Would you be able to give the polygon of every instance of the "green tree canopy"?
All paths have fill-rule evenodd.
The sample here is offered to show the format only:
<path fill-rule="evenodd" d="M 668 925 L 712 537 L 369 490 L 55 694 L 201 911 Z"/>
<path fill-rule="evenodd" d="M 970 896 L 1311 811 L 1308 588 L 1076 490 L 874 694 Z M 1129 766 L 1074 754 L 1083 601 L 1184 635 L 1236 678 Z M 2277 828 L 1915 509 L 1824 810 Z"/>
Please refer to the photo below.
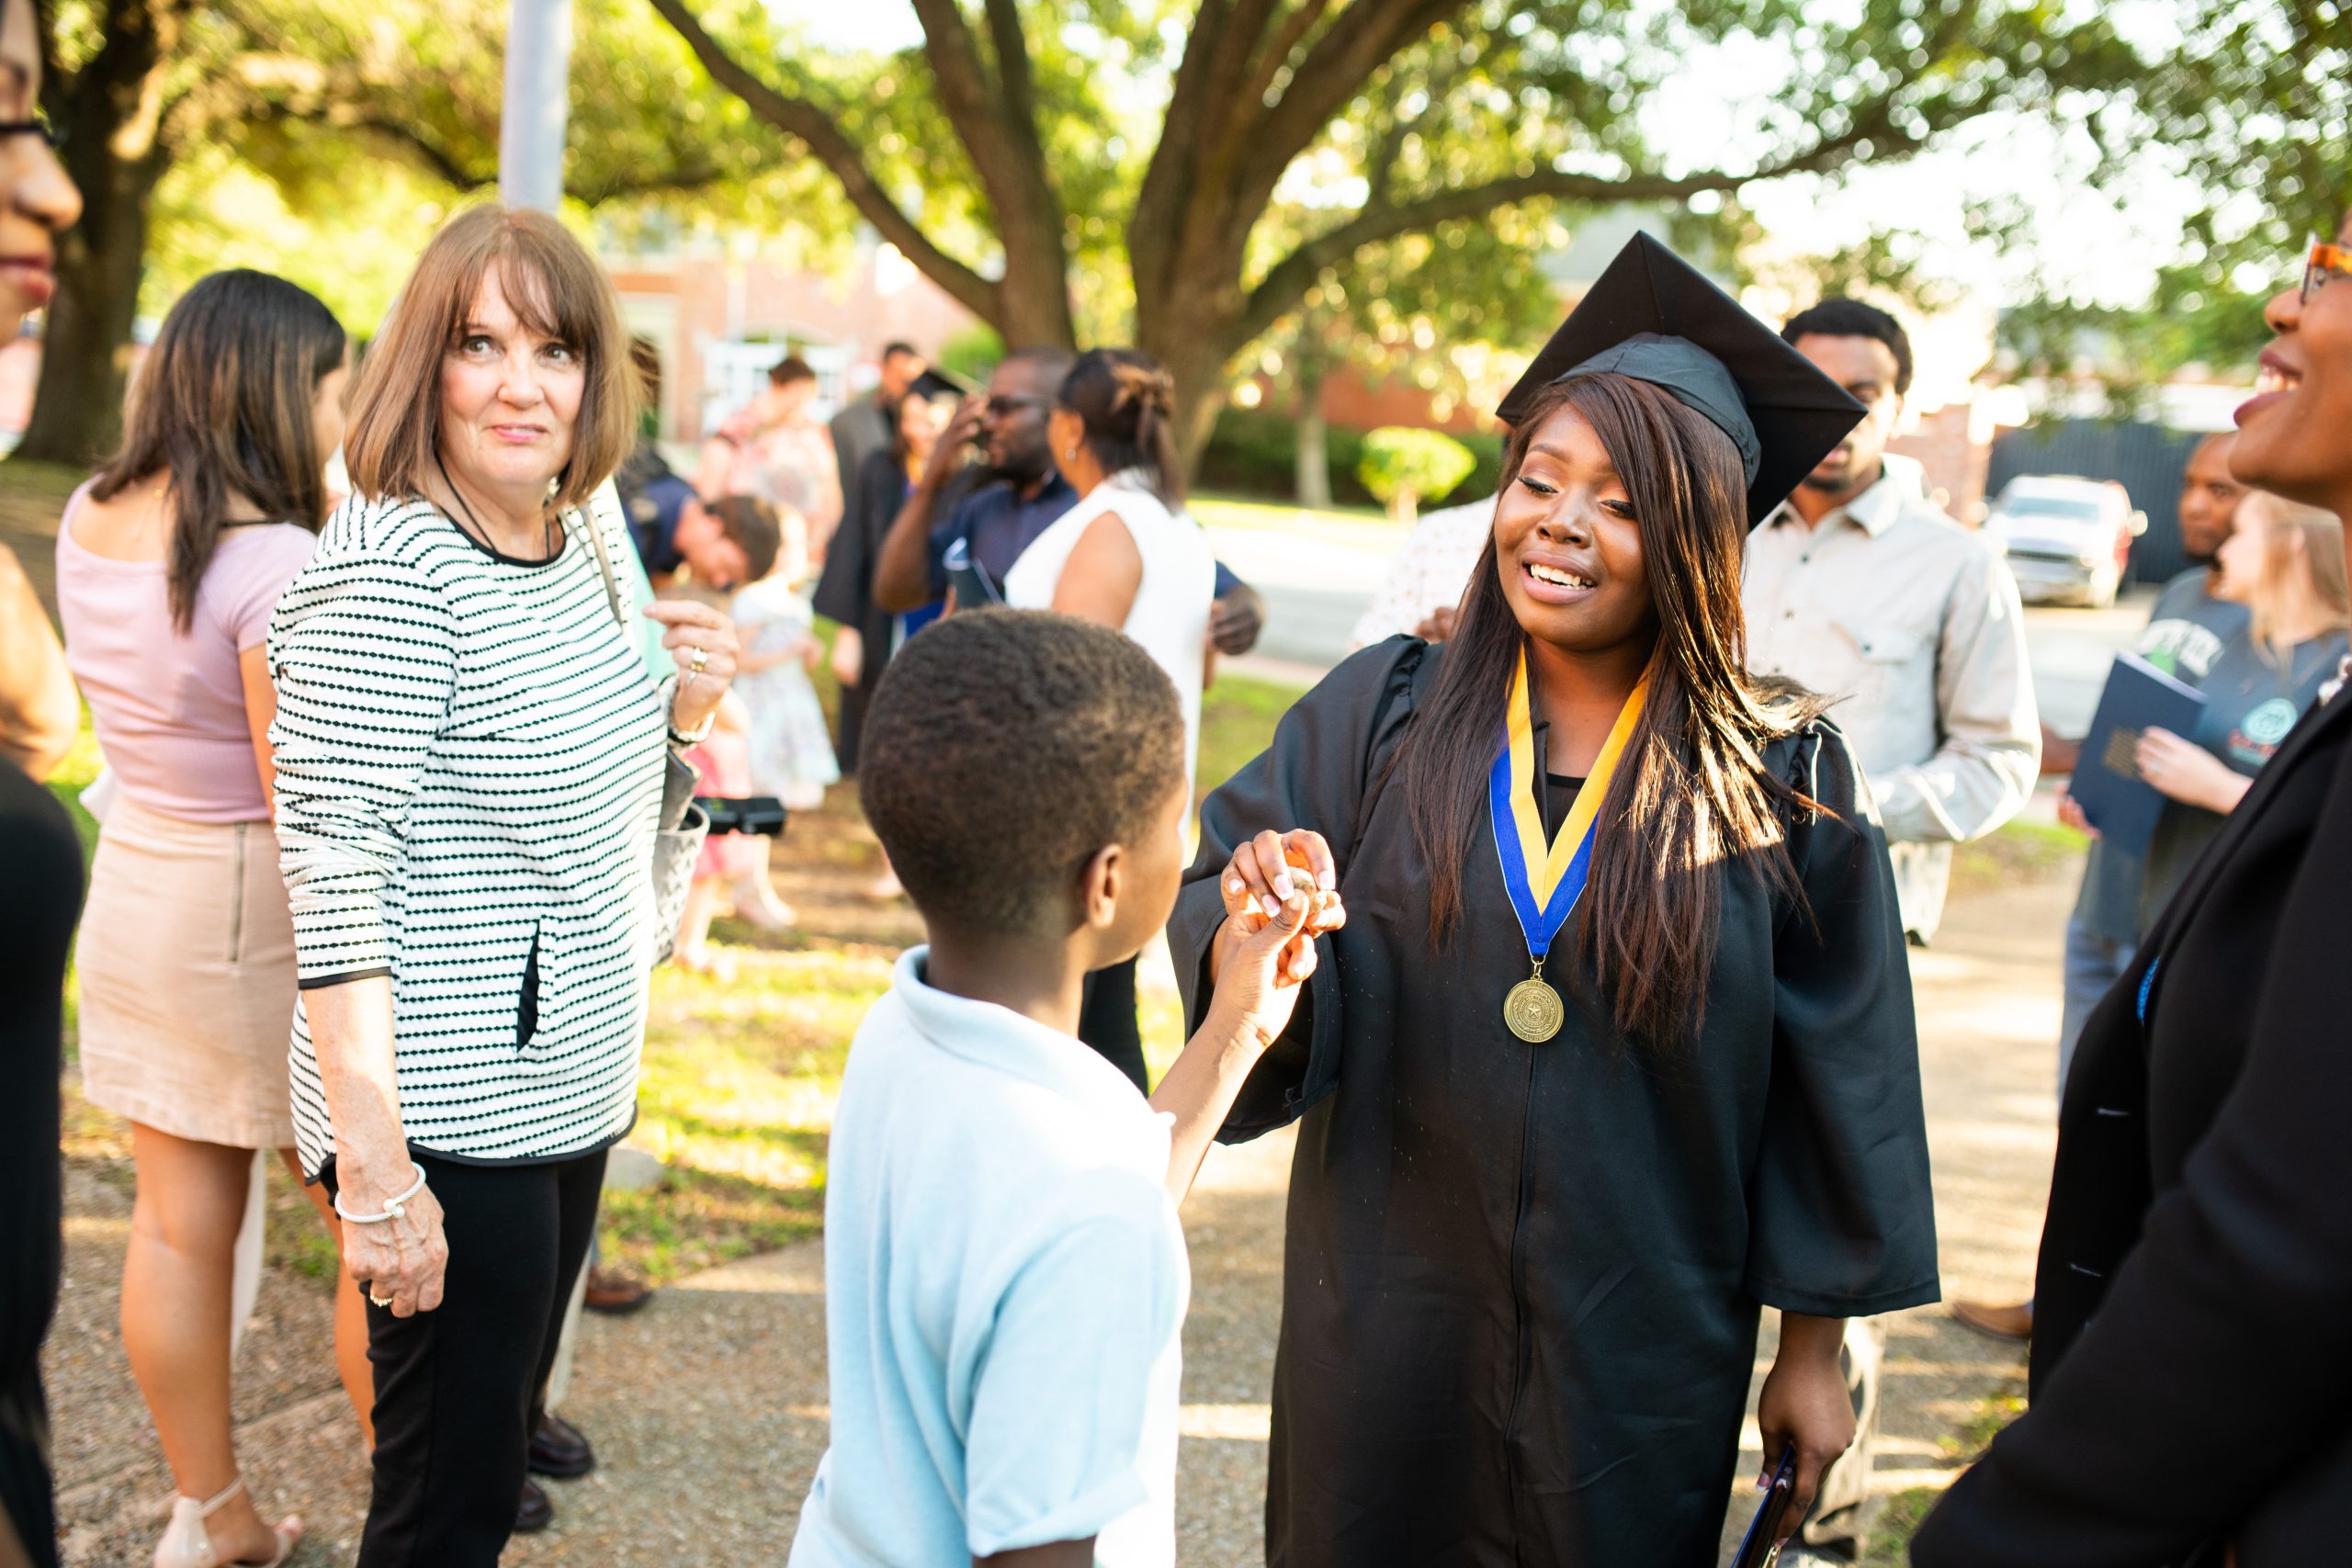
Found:
<path fill-rule="evenodd" d="M 63 238 L 33 420 L 20 448 L 28 457 L 88 462 L 116 440 L 128 346 L 141 302 L 160 309 L 204 272 L 243 264 L 279 273 L 318 292 L 356 333 L 368 333 L 433 227 L 456 202 L 496 185 L 505 0 L 236 0 L 199 7 L 189 0 L 64 0 L 46 16 L 49 112 L 71 131 L 63 155 L 86 200 L 84 222 Z M 820 167 L 776 158 L 741 102 L 714 91 L 681 39 L 637 0 L 577 0 L 566 188 L 576 219 L 636 218 L 663 204 L 737 220 L 845 236 L 854 220 L 835 183 Z"/>
<path fill-rule="evenodd" d="M 1171 370 L 1189 446 L 1198 451 L 1235 357 L 1362 257 L 1419 236 L 1536 234 L 1552 206 L 1639 201 L 1677 206 L 1702 193 L 1734 193 L 1750 182 L 1905 157 L 1977 117 L 2000 112 L 2076 117 L 2137 89 L 2153 64 L 2091 7 L 2077 12 L 2034 0 L 1868 0 L 1836 10 L 1794 0 L 1702 0 L 1640 6 L 1603 0 L 912 0 L 924 41 L 897 55 L 859 57 L 805 47 L 752 5 L 651 0 L 709 71 L 791 150 L 829 170 L 859 216 L 1011 342 L 1072 342 L 1085 315 L 1132 300 L 1132 339 Z M 1733 61 L 1750 87 L 1738 135 L 1702 166 L 1672 163 L 1657 147 L 1652 105 L 1700 57 Z M 1522 276 L 1534 251 L 1508 247 Z"/>

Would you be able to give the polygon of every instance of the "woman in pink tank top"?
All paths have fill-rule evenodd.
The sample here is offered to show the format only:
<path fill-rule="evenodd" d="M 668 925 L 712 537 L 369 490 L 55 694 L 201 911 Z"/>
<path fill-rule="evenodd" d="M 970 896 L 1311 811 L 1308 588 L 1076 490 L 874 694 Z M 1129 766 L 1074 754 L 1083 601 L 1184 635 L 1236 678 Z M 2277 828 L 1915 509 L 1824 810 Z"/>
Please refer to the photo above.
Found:
<path fill-rule="evenodd" d="M 341 441 L 346 337 L 330 310 L 300 288 L 266 274 L 235 270 L 205 277 L 171 311 L 133 389 L 124 448 L 70 503 L 58 533 L 57 586 L 68 658 L 120 792 L 104 817 L 79 946 L 81 1067 L 87 1099 L 131 1121 L 138 1185 L 123 1282 L 122 1338 L 179 1492 L 156 1568 L 282 1562 L 301 1532 L 299 1517 L 266 1524 L 241 1482 L 229 1424 L 234 1322 L 251 1303 L 234 1302 L 232 1260 L 260 1149 L 293 1160 L 286 1053 L 297 987 L 294 937 L 271 824 L 272 762 L 266 735 L 276 705 L 263 649 L 275 603 L 307 558 L 329 508 L 324 461 Z M 339 1370 L 364 1427 L 372 1403 L 363 1303 L 352 1281 L 340 1279 L 335 1309 Z M 305 1189 L 334 1229 L 322 1188 Z"/>

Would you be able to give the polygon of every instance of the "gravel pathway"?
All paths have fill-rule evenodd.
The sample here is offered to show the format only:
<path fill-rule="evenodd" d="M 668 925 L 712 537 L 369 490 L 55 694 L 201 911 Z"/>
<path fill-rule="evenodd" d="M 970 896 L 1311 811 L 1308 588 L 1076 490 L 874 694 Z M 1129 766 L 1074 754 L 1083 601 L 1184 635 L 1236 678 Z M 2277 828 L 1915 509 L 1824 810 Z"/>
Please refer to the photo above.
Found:
<path fill-rule="evenodd" d="M 638 1317 L 589 1321 L 567 1413 L 594 1438 L 603 1466 L 581 1482 L 553 1483 L 558 1524 L 507 1552 L 512 1564 L 780 1564 L 825 1432 L 820 1244 L 812 1242 L 704 1273 L 666 1291 Z M 2027 1288 L 2050 1160 L 2058 940 L 2074 889 L 2072 867 L 2057 878 L 1956 902 L 1936 951 L 1915 955 L 1947 1293 L 2014 1298 Z M 1195 1280 L 1187 1352 L 1180 1500 L 1181 1559 L 1193 1565 L 1256 1563 L 1273 1335 L 1278 1313 L 1283 1187 L 1291 1146 L 1287 1135 L 1216 1154 L 1185 1213 Z M 69 1563 L 130 1568 L 148 1560 L 170 1491 L 149 1426 L 125 1367 L 113 1321 L 130 1203 L 118 1187 L 79 1168 L 70 1174 L 68 1285 L 48 1357 Z M 266 1281 L 240 1365 L 238 1412 L 246 1469 L 266 1506 L 304 1511 L 312 1529 L 294 1562 L 307 1568 L 350 1562 L 365 1500 L 364 1458 L 326 1362 L 326 1315 L 315 1283 L 280 1270 Z M 1873 1486 L 1889 1495 L 1945 1485 L 1958 1462 L 1955 1437 L 1992 1395 L 2022 1390 L 2022 1361 L 2007 1348 L 1968 1334 L 1931 1307 L 1890 1321 L 1885 1432 Z M 1750 1423 L 1746 1466 L 1759 1459 Z"/>

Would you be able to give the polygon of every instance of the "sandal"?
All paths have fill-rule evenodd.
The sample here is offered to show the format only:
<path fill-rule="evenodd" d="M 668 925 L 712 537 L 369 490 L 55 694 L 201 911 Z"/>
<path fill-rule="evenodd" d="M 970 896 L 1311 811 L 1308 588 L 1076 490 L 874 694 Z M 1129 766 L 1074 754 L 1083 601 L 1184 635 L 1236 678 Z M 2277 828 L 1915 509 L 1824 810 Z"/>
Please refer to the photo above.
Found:
<path fill-rule="evenodd" d="M 224 1564 L 210 1540 L 205 1521 L 245 1488 L 242 1476 L 209 1500 L 199 1500 L 178 1495 L 174 1500 L 171 1520 L 154 1552 L 154 1568 L 281 1568 L 304 1532 L 300 1516 L 289 1516 L 272 1529 L 278 1546 L 274 1556 L 265 1561 L 239 1559 L 232 1564 Z"/>
<path fill-rule="evenodd" d="M 681 946 L 674 950 L 672 960 L 674 966 L 701 976 L 729 983 L 736 977 L 737 968 L 733 955 L 715 950 L 708 944 L 696 944 L 691 947 Z"/>

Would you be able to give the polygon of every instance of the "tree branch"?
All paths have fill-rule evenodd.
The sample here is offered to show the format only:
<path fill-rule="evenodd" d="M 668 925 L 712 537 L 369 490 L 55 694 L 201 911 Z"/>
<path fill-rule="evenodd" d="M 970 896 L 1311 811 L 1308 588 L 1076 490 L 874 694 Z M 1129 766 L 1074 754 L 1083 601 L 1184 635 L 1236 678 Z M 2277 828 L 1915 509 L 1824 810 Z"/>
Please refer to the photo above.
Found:
<path fill-rule="evenodd" d="M 997 64 L 999 83 L 1007 113 L 1016 123 L 1035 130 L 1036 105 L 1032 68 L 1015 0 L 985 0 L 986 16 Z"/>
<path fill-rule="evenodd" d="M 1276 105 L 1257 114 L 1248 124 L 1238 171 L 1237 206 L 1254 214 L 1261 209 L 1289 164 L 1303 153 L 1381 65 L 1434 25 L 1467 8 L 1468 0 L 1354 0 L 1323 32 L 1296 70 Z"/>
<path fill-rule="evenodd" d="M 854 207 L 888 241 L 949 295 L 991 324 L 1001 325 L 1003 304 L 1000 287 L 941 250 L 891 199 L 865 164 L 863 153 L 825 110 L 805 99 L 786 96 L 747 70 L 708 34 L 682 0 L 649 0 L 651 6 L 677 31 L 717 83 L 741 98 L 756 117 L 800 142 L 832 173 Z"/>
<path fill-rule="evenodd" d="M 1302 39 L 1328 8 L 1329 0 L 1300 0 L 1297 9 L 1285 17 L 1281 30 L 1259 57 L 1241 93 L 1239 101 L 1250 107 L 1252 114 L 1262 112 L 1264 96 Z"/>
<path fill-rule="evenodd" d="M 1201 0 L 1173 80 L 1159 141 L 1146 167 L 1128 229 L 1129 261 L 1140 298 L 1162 286 L 1175 255 L 1175 236 L 1209 122 L 1208 110 L 1214 96 L 1214 62 L 1225 35 L 1233 0 Z"/>
<path fill-rule="evenodd" d="M 1238 348 L 1264 333 L 1290 309 L 1325 269 L 1345 261 L 1363 247 L 1536 198 L 1561 198 L 1603 203 L 1681 200 L 1703 191 L 1729 191 L 1748 183 L 1797 174 L 1826 172 L 1853 159 L 1860 142 L 1894 136 L 1906 142 L 1913 140 L 1893 130 L 1888 102 L 1880 99 L 1844 133 L 1798 154 L 1746 173 L 1713 171 L 1681 176 L 1646 175 L 1614 177 L 1547 170 L 1439 192 L 1393 204 L 1368 207 L 1352 219 L 1303 243 L 1268 270 L 1248 296 L 1234 346 Z"/>
<path fill-rule="evenodd" d="M 994 31 L 1001 82 L 991 84 L 959 0 L 911 0 L 925 34 L 925 52 L 941 102 L 978 175 L 1005 254 L 1007 283 L 999 290 L 1007 316 L 996 324 L 1010 336 L 1035 342 L 1074 342 L 1067 289 L 1068 254 L 1062 211 L 1047 169 L 1033 110 L 1015 107 L 1035 100 L 1030 64 L 1017 11 L 1009 0 L 988 0 L 989 23 Z"/>
<path fill-rule="evenodd" d="M 970 156 L 992 203 L 1001 209 L 1010 171 L 1002 139 L 1004 125 L 997 111 L 996 95 L 958 0 L 910 0 L 924 35 L 924 51 L 943 108 Z"/>

